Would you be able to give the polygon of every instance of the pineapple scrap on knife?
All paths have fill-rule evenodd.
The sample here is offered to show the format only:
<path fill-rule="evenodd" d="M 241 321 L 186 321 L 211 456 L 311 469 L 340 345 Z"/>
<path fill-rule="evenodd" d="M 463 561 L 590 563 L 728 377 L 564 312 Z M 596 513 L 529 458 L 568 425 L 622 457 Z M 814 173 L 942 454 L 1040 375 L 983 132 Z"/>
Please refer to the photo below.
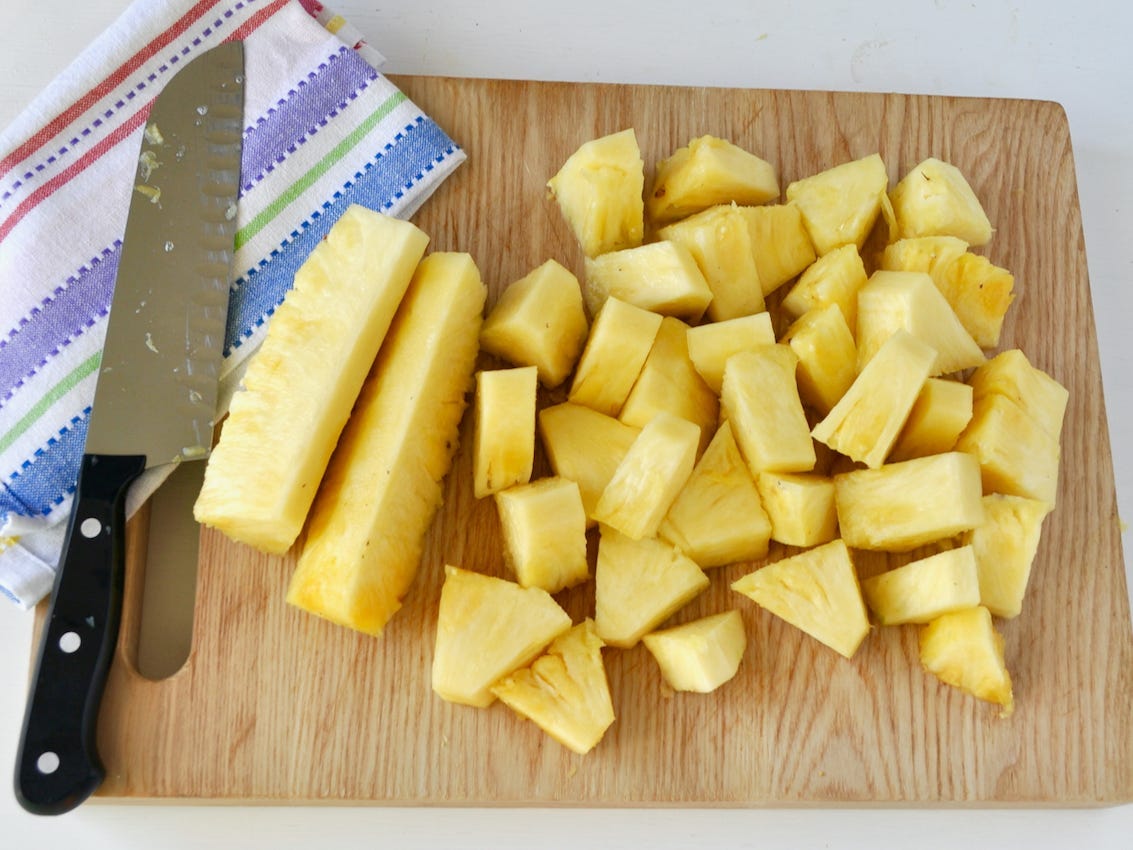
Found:
<path fill-rule="evenodd" d="M 266 338 L 250 362 L 240 391 L 234 396 L 218 442 L 207 463 L 203 487 L 193 508 L 198 523 L 217 528 L 230 538 L 276 555 L 286 552 L 298 537 L 336 444 L 378 350 L 428 243 L 428 236 L 412 224 L 355 205 L 348 208 L 296 273 L 294 285 L 272 318 Z"/>
<path fill-rule="evenodd" d="M 478 269 L 469 254 L 432 253 L 421 262 L 337 448 L 313 508 L 306 540 L 286 595 L 289 604 L 368 634 L 378 635 L 397 610 L 416 573 L 426 533 L 442 498 L 442 481 L 450 469 L 475 364 L 485 291 Z"/>

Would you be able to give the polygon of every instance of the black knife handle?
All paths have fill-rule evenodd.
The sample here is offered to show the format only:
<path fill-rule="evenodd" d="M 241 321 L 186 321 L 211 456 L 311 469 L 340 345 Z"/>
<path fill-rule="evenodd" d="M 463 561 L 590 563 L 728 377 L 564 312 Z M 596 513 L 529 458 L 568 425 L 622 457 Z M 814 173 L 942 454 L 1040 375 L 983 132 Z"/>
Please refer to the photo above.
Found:
<path fill-rule="evenodd" d="M 65 543 L 31 685 L 17 759 L 15 785 L 17 799 L 24 808 L 35 814 L 61 814 L 82 803 L 99 785 L 106 774 L 96 747 L 98 712 L 119 628 L 124 580 L 125 497 L 130 484 L 145 468 L 145 456 L 86 455 L 83 459 Z"/>

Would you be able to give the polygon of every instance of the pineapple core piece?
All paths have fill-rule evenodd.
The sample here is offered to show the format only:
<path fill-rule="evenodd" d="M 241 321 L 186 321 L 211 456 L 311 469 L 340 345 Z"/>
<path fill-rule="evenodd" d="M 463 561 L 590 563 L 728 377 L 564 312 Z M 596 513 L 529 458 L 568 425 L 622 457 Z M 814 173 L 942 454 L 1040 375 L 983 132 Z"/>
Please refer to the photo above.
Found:
<path fill-rule="evenodd" d="M 635 540 L 655 535 L 662 520 L 693 471 L 700 437 L 700 427 L 663 411 L 656 415 L 641 431 L 617 467 L 610 481 L 602 493 L 595 508 L 594 517 L 599 523 L 607 525 Z"/>
<path fill-rule="evenodd" d="M 889 455 L 889 461 L 900 461 L 949 451 L 953 449 L 959 436 L 971 420 L 973 408 L 973 395 L 971 387 L 964 383 L 936 378 L 928 378 L 922 388 L 893 449 Z"/>
<path fill-rule="evenodd" d="M 985 355 L 965 329 L 944 297 L 927 274 L 916 272 L 878 271 L 859 292 L 857 324 L 858 368 L 862 369 L 896 330 L 903 329 L 933 348 L 936 354 L 931 374 L 935 376 L 979 366 L 986 361 Z"/>
<path fill-rule="evenodd" d="M 797 373 L 798 390 L 802 401 L 823 415 L 827 414 L 843 396 L 857 376 L 856 369 L 857 353 L 853 335 L 839 306 L 833 302 L 805 313 L 791 325 L 782 339 L 799 358 Z"/>
<path fill-rule="evenodd" d="M 641 430 L 626 425 L 613 418 L 586 407 L 567 402 L 540 410 L 538 414 L 539 434 L 551 466 L 556 475 L 578 483 L 588 526 L 595 524 L 594 511 L 600 496 Z"/>
<path fill-rule="evenodd" d="M 847 244 L 826 253 L 803 271 L 798 280 L 783 299 L 782 307 L 789 317 L 797 318 L 810 311 L 834 303 L 841 309 L 847 325 L 852 332 L 857 328 L 857 293 L 868 281 L 863 261 L 855 244 Z"/>
<path fill-rule="evenodd" d="M 551 593 L 582 583 L 589 577 L 586 546 L 586 518 L 578 483 L 559 477 L 553 477 L 510 488 L 495 495 L 505 546 L 505 560 L 522 587 L 539 587 Z"/>
<path fill-rule="evenodd" d="M 881 212 L 882 200 L 888 186 L 888 172 L 880 155 L 876 153 L 862 159 L 841 164 L 812 176 L 791 183 L 786 190 L 786 199 L 800 210 L 808 232 L 819 257 L 846 244 L 854 244 L 860 250 Z"/>
<path fill-rule="evenodd" d="M 689 249 L 672 241 L 659 241 L 586 259 L 583 293 L 590 315 L 596 315 L 608 297 L 615 297 L 646 310 L 695 322 L 701 318 L 714 296 Z"/>
<path fill-rule="evenodd" d="M 935 358 L 935 350 L 903 330 L 897 330 L 865 367 L 826 417 L 813 428 L 813 437 L 833 449 L 875 470 L 883 464 L 921 392 Z"/>
<path fill-rule="evenodd" d="M 508 369 L 479 371 L 476 375 L 476 391 L 473 460 L 474 496 L 480 499 L 515 485 L 529 482 L 533 470 L 538 369 L 531 366 Z"/>
<path fill-rule="evenodd" d="M 569 401 L 615 417 L 620 411 L 634 384 L 650 352 L 661 325 L 663 316 L 610 297 L 596 316 L 569 390 Z"/>
<path fill-rule="evenodd" d="M 663 411 L 693 423 L 701 429 L 697 452 L 698 456 L 706 447 L 718 420 L 718 398 L 699 374 L 690 358 L 687 340 L 689 327 L 674 317 L 665 317 L 644 365 L 618 417 L 622 422 L 635 427 L 643 427 L 659 413 Z"/>
<path fill-rule="evenodd" d="M 1045 432 L 1055 439 L 1059 438 L 1068 401 L 1068 391 L 1054 379 L 1041 370 L 1031 365 L 1025 354 L 1020 349 L 1011 349 L 1000 353 L 974 371 L 969 379 L 976 401 L 992 395 L 1003 395 L 1021 407 L 1029 417 Z"/>
<path fill-rule="evenodd" d="M 894 188 L 890 197 L 898 225 L 900 237 L 943 236 L 954 236 L 973 246 L 982 246 L 990 241 L 993 231 L 991 224 L 977 197 L 960 170 L 953 165 L 931 157 L 912 168 Z"/>
<path fill-rule="evenodd" d="M 836 506 L 841 534 L 847 545 L 859 549 L 901 552 L 943 539 L 977 527 L 984 521 L 979 463 L 973 455 L 961 452 L 950 452 L 898 463 L 887 464 L 878 469 L 860 469 L 834 476 Z"/>
<path fill-rule="evenodd" d="M 703 569 L 764 557 L 767 553 L 772 526 L 761 504 L 759 492 L 734 440 L 730 423 L 725 422 L 718 429 L 658 529 L 658 535 L 679 548 Z"/>
<path fill-rule="evenodd" d="M 977 606 L 981 603 L 975 554 L 972 546 L 962 546 L 918 560 L 869 578 L 862 583 L 863 594 L 869 608 L 882 626 L 912 623 L 927 623 L 941 615 Z"/>
<path fill-rule="evenodd" d="M 368 634 L 378 634 L 396 611 L 413 580 L 421 557 L 424 537 L 442 500 L 442 480 L 450 469 L 477 354 L 477 339 L 486 291 L 476 266 L 468 254 L 434 253 L 421 262 L 333 456 L 313 508 L 304 546 L 286 594 L 289 604 Z"/>
<path fill-rule="evenodd" d="M 795 375 L 798 357 L 788 346 L 776 344 L 733 355 L 726 363 L 722 385 L 722 403 L 732 424 L 737 443 L 753 475 L 763 471 L 808 471 L 815 466 L 816 456 L 808 425 L 799 395 Z"/>
<path fill-rule="evenodd" d="M 798 208 L 791 205 L 769 205 L 765 206 L 745 206 L 739 208 L 747 223 L 758 276 L 765 297 L 799 274 L 816 260 L 815 249 Z"/>
<path fill-rule="evenodd" d="M 609 527 L 602 527 L 600 533 L 595 574 L 595 621 L 598 633 L 607 644 L 621 648 L 632 648 L 647 633 L 651 631 L 709 586 L 710 579 L 691 559 L 672 546 L 656 538 L 631 539 Z"/>
<path fill-rule="evenodd" d="M 837 535 L 837 516 L 835 506 L 833 481 L 823 476 L 807 473 L 775 473 L 763 472 L 757 477 L 757 487 L 764 507 L 771 522 L 771 539 L 786 545 L 801 547 L 810 547 L 831 541 Z"/>
<path fill-rule="evenodd" d="M 828 543 L 767 565 L 739 579 L 731 585 L 732 589 L 747 596 L 765 609 L 808 634 L 847 658 L 852 657 L 869 631 L 869 623 L 854 565 L 848 548 L 840 538 Z"/>
<path fill-rule="evenodd" d="M 773 345 L 776 341 L 770 313 L 762 312 L 757 314 L 690 327 L 687 331 L 688 354 L 694 366 L 710 389 L 717 395 L 721 393 L 725 363 L 730 356 L 739 352 L 752 350 L 763 345 Z"/>
<path fill-rule="evenodd" d="M 990 494 L 983 497 L 985 521 L 962 537 L 974 549 L 979 587 L 979 603 L 996 616 L 1012 619 L 1020 613 L 1033 562 L 1040 540 L 1042 523 L 1052 507 L 1046 503 L 1010 495 Z"/>
<path fill-rule="evenodd" d="M 740 611 L 731 610 L 643 636 L 642 641 L 657 662 L 665 680 L 673 690 L 701 693 L 709 693 L 733 678 L 737 673 L 747 645 L 747 638 Z"/>
<path fill-rule="evenodd" d="M 445 578 L 440 597 L 432 671 L 432 688 L 439 696 L 447 701 L 484 708 L 496 699 L 491 689 L 499 680 L 532 661 L 556 638 L 571 629 L 571 619 L 547 592 L 538 588 L 523 588 L 512 582 L 446 565 Z"/>
<path fill-rule="evenodd" d="M 779 196 L 779 186 L 774 167 L 753 154 L 723 139 L 706 135 L 691 140 L 688 145 L 679 149 L 669 158 L 659 163 L 647 204 L 647 211 L 652 222 L 661 225 L 684 218 L 713 206 L 732 203 L 745 204 L 762 204 Z"/>
<path fill-rule="evenodd" d="M 759 280 L 747 221 L 736 206 L 722 205 L 710 208 L 664 228 L 658 233 L 659 237 L 681 244 L 690 251 L 707 282 L 713 297 L 707 308 L 707 316 L 713 322 L 760 313 L 765 309 L 762 287 Z"/>
<path fill-rule="evenodd" d="M 921 628 L 919 639 L 919 655 L 924 668 L 947 684 L 961 689 L 978 698 L 1001 706 L 1000 717 L 1007 717 L 1013 712 L 1014 702 L 1011 678 L 1005 664 L 1003 638 L 994 628 L 990 612 L 982 605 L 943 615 Z"/>
<path fill-rule="evenodd" d="M 635 247 L 641 244 L 644 231 L 644 165 L 633 128 L 584 143 L 573 153 L 547 185 L 586 256 L 593 257 L 606 252 Z"/>
<path fill-rule="evenodd" d="M 295 274 L 295 283 L 272 318 L 266 338 L 249 363 L 241 391 L 234 396 L 218 442 L 207 463 L 203 487 L 193 508 L 198 523 L 217 528 L 230 538 L 269 553 L 284 554 L 298 537 L 339 436 L 429 240 L 416 226 L 354 205 L 348 208 Z"/>
<path fill-rule="evenodd" d="M 507 287 L 483 323 L 480 336 L 480 344 L 482 349 L 515 365 L 537 367 L 540 381 L 546 387 L 553 388 L 562 383 L 574 367 L 587 339 L 588 325 L 578 280 L 572 273 L 552 258 Z"/>
<path fill-rule="evenodd" d="M 532 721 L 558 742 L 580 755 L 586 754 L 599 743 L 615 717 L 601 650 L 604 644 L 597 634 L 592 620 L 587 619 L 553 641 L 547 651 L 528 666 L 510 674 L 492 687 L 492 693 L 518 714 Z"/>

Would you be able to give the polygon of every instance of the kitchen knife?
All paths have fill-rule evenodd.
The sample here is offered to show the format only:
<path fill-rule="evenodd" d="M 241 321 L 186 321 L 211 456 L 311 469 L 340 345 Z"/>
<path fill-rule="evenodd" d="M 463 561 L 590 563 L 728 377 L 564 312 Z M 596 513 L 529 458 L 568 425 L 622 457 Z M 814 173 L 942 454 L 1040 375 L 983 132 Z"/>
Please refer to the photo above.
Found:
<path fill-rule="evenodd" d="M 84 452 L 63 553 L 41 639 L 17 757 L 15 790 L 22 807 L 36 814 L 60 814 L 75 807 L 94 792 L 106 774 L 96 746 L 98 711 L 117 638 L 124 581 L 125 497 L 131 483 L 147 468 L 206 458 L 211 448 L 233 255 L 243 131 L 243 44 L 230 42 L 208 50 L 177 72 L 157 97 L 146 120 Z"/>

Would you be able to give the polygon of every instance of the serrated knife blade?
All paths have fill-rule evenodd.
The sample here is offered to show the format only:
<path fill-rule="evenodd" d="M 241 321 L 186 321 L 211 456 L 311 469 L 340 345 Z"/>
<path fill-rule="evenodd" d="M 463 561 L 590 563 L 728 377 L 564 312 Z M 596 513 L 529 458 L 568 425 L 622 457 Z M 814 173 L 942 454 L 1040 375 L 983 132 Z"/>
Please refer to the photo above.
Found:
<path fill-rule="evenodd" d="M 229 42 L 204 52 L 175 73 L 151 106 L 142 140 L 83 457 L 63 552 L 33 674 L 16 765 L 16 796 L 25 809 L 38 814 L 58 814 L 74 808 L 96 790 L 105 774 L 96 746 L 98 710 L 118 633 L 124 577 L 125 496 L 131 484 L 144 470 L 169 463 L 204 459 L 211 447 L 233 254 L 242 147 L 244 74 L 243 43 Z"/>

